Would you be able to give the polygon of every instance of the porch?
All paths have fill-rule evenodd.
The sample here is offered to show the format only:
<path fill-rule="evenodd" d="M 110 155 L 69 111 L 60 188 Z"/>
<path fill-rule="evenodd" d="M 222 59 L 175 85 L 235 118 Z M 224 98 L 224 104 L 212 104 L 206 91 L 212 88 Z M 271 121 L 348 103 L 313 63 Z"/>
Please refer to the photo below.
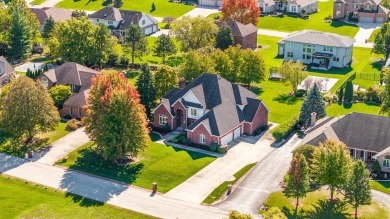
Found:
<path fill-rule="evenodd" d="M 333 55 L 331 54 L 315 52 L 311 55 L 312 59 L 311 64 L 311 68 L 316 69 L 324 70 L 328 70 L 331 66 L 330 65 L 330 59 L 331 59 Z"/>
<path fill-rule="evenodd" d="M 355 149 L 350 148 L 350 154 L 352 158 L 356 160 L 356 159 L 360 159 L 364 161 L 367 165 L 367 167 L 372 166 L 372 163 L 376 160 L 372 157 L 377 154 L 377 152 L 367 151 L 363 150 Z"/>

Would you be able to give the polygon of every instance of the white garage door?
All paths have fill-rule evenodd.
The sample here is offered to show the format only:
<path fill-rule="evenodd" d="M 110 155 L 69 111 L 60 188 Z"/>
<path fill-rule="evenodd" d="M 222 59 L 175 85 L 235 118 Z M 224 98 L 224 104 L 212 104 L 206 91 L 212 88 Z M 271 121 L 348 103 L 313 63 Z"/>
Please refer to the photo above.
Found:
<path fill-rule="evenodd" d="M 373 18 L 371 17 L 359 17 L 359 22 L 366 23 L 373 23 Z"/>
<path fill-rule="evenodd" d="M 220 6 L 222 5 L 222 1 L 214 0 L 200 0 L 199 3 L 200 1 L 200 5 L 211 6 Z"/>
<path fill-rule="evenodd" d="M 241 136 L 241 128 L 236 128 L 238 129 L 234 130 L 234 140 Z"/>
<path fill-rule="evenodd" d="M 145 35 L 149 35 L 153 33 L 153 27 L 148 27 L 150 28 L 146 28 L 145 31 Z"/>
<path fill-rule="evenodd" d="M 377 17 L 376 19 L 376 23 L 384 23 L 384 18 L 381 18 Z"/>
<path fill-rule="evenodd" d="M 231 133 L 227 135 L 222 138 L 221 139 L 221 145 L 225 145 L 232 141 L 233 139 L 233 133 Z"/>

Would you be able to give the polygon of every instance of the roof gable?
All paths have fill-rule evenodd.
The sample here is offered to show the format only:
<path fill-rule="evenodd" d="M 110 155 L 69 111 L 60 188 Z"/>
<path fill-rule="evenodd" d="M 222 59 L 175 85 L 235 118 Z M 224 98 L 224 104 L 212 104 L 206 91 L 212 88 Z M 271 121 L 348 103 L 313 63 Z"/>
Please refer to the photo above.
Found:
<path fill-rule="evenodd" d="M 221 27 L 225 25 L 230 27 L 232 31 L 233 36 L 244 37 L 254 33 L 257 33 L 258 30 L 256 26 L 255 26 L 251 23 L 245 25 L 239 22 L 235 21 L 224 21 L 220 22 L 217 22 L 218 27 Z"/>
<path fill-rule="evenodd" d="M 302 43 L 320 45 L 326 46 L 341 47 L 351 47 L 355 41 L 355 40 L 345 36 L 338 35 L 338 34 L 322 32 L 318 31 L 310 30 L 305 30 L 303 31 L 295 32 L 283 39 L 279 42 L 285 42 L 285 41 Z"/>

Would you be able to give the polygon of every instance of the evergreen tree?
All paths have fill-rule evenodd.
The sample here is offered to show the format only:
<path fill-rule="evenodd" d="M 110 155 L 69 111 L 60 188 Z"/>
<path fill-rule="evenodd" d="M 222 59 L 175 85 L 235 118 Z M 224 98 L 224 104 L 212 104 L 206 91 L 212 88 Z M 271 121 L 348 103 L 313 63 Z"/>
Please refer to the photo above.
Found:
<path fill-rule="evenodd" d="M 141 69 L 141 74 L 138 78 L 137 82 L 136 83 L 137 91 L 139 92 L 140 96 L 140 103 L 144 105 L 146 109 L 146 114 L 148 118 L 151 118 L 151 109 L 154 107 L 156 99 L 156 90 L 155 88 L 153 79 L 148 65 L 146 64 L 142 64 Z"/>
<path fill-rule="evenodd" d="M 348 80 L 345 87 L 344 100 L 344 102 L 348 102 L 348 103 L 352 102 L 353 98 L 353 85 L 351 80 Z"/>
<path fill-rule="evenodd" d="M 286 188 L 283 191 L 284 195 L 288 197 L 293 197 L 296 199 L 296 203 L 295 214 L 297 214 L 297 211 L 299 203 L 299 198 L 306 196 L 306 195 L 309 190 L 309 176 L 308 165 L 305 158 L 302 154 L 296 154 L 290 164 L 290 168 L 287 174 L 287 178 L 285 181 Z"/>
<path fill-rule="evenodd" d="M 8 54 L 14 59 L 24 59 L 31 54 L 31 48 L 33 35 L 28 19 L 24 14 L 19 7 L 15 7 L 11 16 L 11 29 L 9 35 L 10 48 Z"/>
<path fill-rule="evenodd" d="M 30 69 L 28 68 L 26 72 L 26 76 L 30 78 L 32 78 L 32 73 Z"/>
<path fill-rule="evenodd" d="M 317 113 L 317 117 L 315 118 L 319 119 L 322 118 L 326 116 L 325 104 L 322 98 L 322 96 L 316 84 L 314 84 L 305 98 L 301 107 L 300 114 L 299 122 L 303 125 L 308 127 L 311 123 L 311 113 L 315 112 Z"/>
<path fill-rule="evenodd" d="M 359 206 L 363 205 L 367 205 L 371 203 L 371 198 L 370 177 L 370 173 L 367 169 L 364 162 L 358 158 L 354 163 L 349 177 L 344 187 L 346 201 L 355 209 L 355 219 L 357 218 L 357 211 Z"/>
<path fill-rule="evenodd" d="M 44 72 L 50 71 L 49 70 L 47 62 L 44 66 L 43 71 Z"/>
<path fill-rule="evenodd" d="M 136 53 L 138 53 L 138 57 L 141 54 L 145 53 L 147 50 L 147 41 L 143 31 L 142 28 L 135 24 L 131 24 L 126 31 L 125 41 L 128 43 L 131 49 L 132 57 L 132 66 L 134 69 L 134 62 Z"/>
<path fill-rule="evenodd" d="M 171 55 L 177 52 L 176 47 L 172 40 L 170 36 L 165 34 L 163 34 L 159 36 L 155 43 L 155 46 L 154 51 L 155 55 L 162 58 L 162 64 L 165 64 L 166 55 L 167 56 Z"/>
<path fill-rule="evenodd" d="M 343 95 L 344 91 L 343 87 L 341 87 L 338 94 L 338 102 L 341 102 L 339 103 L 343 102 Z"/>
<path fill-rule="evenodd" d="M 119 8 L 123 5 L 123 1 L 121 0 L 114 0 L 114 7 Z"/>
<path fill-rule="evenodd" d="M 385 82 L 385 87 L 382 93 L 382 102 L 380 110 L 380 113 L 386 115 L 390 116 L 390 83 L 388 83 L 390 81 L 390 69 L 387 69 L 384 73 L 384 79 L 387 83 L 386 84 Z"/>
<path fill-rule="evenodd" d="M 42 36 L 44 39 L 48 39 L 50 34 L 52 31 L 54 27 L 55 23 L 54 19 L 50 16 L 49 18 L 45 20 L 42 32 Z"/>
<path fill-rule="evenodd" d="M 216 36 L 216 43 L 215 47 L 220 49 L 223 50 L 224 50 L 234 45 L 234 40 L 231 28 L 230 27 L 226 25 L 222 25 L 219 29 L 219 30 Z"/>

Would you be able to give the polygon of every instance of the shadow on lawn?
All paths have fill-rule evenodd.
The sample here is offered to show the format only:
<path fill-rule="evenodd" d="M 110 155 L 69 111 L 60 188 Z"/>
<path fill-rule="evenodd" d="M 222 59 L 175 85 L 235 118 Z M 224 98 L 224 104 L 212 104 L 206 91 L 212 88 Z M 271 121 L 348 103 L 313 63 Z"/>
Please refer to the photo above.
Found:
<path fill-rule="evenodd" d="M 341 75 L 345 75 L 352 72 L 354 70 L 350 67 L 342 68 L 338 68 L 332 67 L 331 69 L 327 70 L 322 70 L 310 68 L 309 69 L 308 71 L 314 73 L 319 73 L 332 74 Z"/>
<path fill-rule="evenodd" d="M 293 96 L 286 94 L 279 94 L 277 97 L 273 98 L 273 101 L 278 101 L 276 102 L 283 103 L 288 105 L 292 105 L 295 104 L 298 100 L 299 102 L 300 98 L 295 96 Z"/>
<path fill-rule="evenodd" d="M 330 25 L 331 26 L 335 28 L 344 27 L 346 26 L 357 27 L 357 25 L 353 24 L 346 23 L 337 21 L 332 21 Z"/>
<path fill-rule="evenodd" d="M 329 202 L 325 200 L 319 200 L 317 203 L 312 205 L 314 209 L 312 210 L 306 211 L 302 209 L 298 210 L 297 214 L 295 211 L 295 207 L 292 209 L 285 207 L 282 208 L 282 212 L 290 219 L 297 219 L 295 218 L 304 219 L 331 219 L 344 219 L 348 218 L 348 214 L 344 212 L 347 211 L 348 207 L 346 203 L 341 201 L 335 202 Z"/>
<path fill-rule="evenodd" d="M 385 62 L 384 64 L 384 60 L 380 59 L 382 60 L 380 60 L 373 62 L 369 65 L 373 66 L 371 67 L 379 71 L 381 71 L 383 66 L 384 66 Z"/>
<path fill-rule="evenodd" d="M 183 149 L 170 146 L 166 146 L 168 147 L 172 147 L 175 151 L 176 152 L 178 152 L 183 151 L 187 153 L 191 158 L 193 160 L 201 159 L 207 157 L 214 157 L 209 155 L 208 155 L 193 151 L 191 151 Z"/>

